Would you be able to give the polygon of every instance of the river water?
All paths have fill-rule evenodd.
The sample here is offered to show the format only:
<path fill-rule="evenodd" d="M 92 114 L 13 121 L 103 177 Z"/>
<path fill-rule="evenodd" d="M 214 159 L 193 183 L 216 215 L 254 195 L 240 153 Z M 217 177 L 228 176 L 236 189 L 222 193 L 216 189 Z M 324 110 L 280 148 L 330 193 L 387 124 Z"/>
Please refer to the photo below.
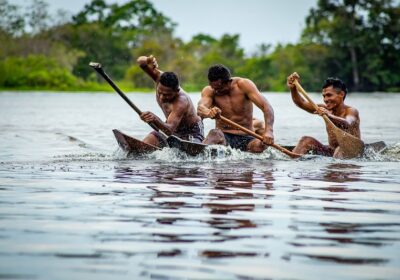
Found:
<path fill-rule="evenodd" d="M 385 141 L 391 148 L 383 154 L 369 153 L 363 159 L 343 160 L 310 156 L 295 161 L 269 149 L 259 156 L 221 148 L 218 157 L 207 156 L 189 157 L 174 150 L 166 149 L 141 158 L 128 158 L 118 147 L 111 131 L 115 128 L 140 139 L 151 131 L 117 94 L 73 93 L 19 93 L 1 92 L 0 97 L 0 279 L 337 279 L 400 279 L 400 94 L 351 94 L 346 101 L 360 110 L 362 135 L 366 142 Z M 275 110 L 275 138 L 277 143 L 293 146 L 302 135 L 313 136 L 326 142 L 323 120 L 296 108 L 288 94 L 264 93 Z M 128 95 L 139 108 L 161 114 L 152 94 L 133 93 Z M 205 123 L 206 131 L 214 126 L 208 119 Z M 200 94 L 195 93 L 190 95 L 196 103 Z M 255 108 L 255 115 L 261 117 L 261 112 Z M 313 95 L 314 100 L 321 100 L 318 95 Z"/>

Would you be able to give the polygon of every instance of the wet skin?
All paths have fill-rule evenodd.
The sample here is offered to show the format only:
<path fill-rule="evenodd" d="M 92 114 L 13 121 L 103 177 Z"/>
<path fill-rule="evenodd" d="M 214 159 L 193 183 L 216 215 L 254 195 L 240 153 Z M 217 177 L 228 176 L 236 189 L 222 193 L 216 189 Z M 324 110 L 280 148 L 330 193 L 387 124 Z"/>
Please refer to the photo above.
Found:
<path fill-rule="evenodd" d="M 248 129 L 253 130 L 253 103 L 263 111 L 266 127 L 263 134 L 264 142 L 257 139 L 252 140 L 247 146 L 247 150 L 253 152 L 262 152 L 267 146 L 263 144 L 273 144 L 273 112 L 272 108 L 266 99 L 261 94 L 253 82 L 247 79 L 234 77 L 228 81 L 219 80 L 210 82 L 203 90 L 201 99 L 198 104 L 198 114 L 203 118 L 216 118 L 216 128 L 210 132 L 205 141 L 206 144 L 220 144 L 227 145 L 223 136 L 223 132 L 241 135 L 245 135 L 245 133 L 230 126 L 218 119 L 218 115 L 220 114 Z"/>
<path fill-rule="evenodd" d="M 290 89 L 292 98 L 294 102 L 297 106 L 310 113 L 322 115 L 326 115 L 336 126 L 356 137 L 361 138 L 360 127 L 360 120 L 358 110 L 344 103 L 345 93 L 330 86 L 323 89 L 322 94 L 324 104 L 318 104 L 318 108 L 317 112 L 312 105 L 302 97 L 301 97 L 293 83 L 294 81 L 300 78 L 297 73 L 293 73 L 288 77 L 287 84 Z M 312 150 L 319 152 L 324 155 L 331 155 L 340 157 L 340 151 L 336 137 L 333 132 L 327 129 L 329 147 L 324 145 L 314 138 L 307 136 L 303 136 L 293 151 L 297 153 L 304 154 Z"/>
<path fill-rule="evenodd" d="M 172 88 L 162 85 L 159 81 L 162 71 L 158 69 L 158 64 L 155 58 L 151 56 L 150 57 L 140 56 L 137 61 L 140 67 L 153 79 L 156 84 L 156 99 L 158 104 L 162 110 L 167 121 L 163 121 L 152 112 L 143 112 L 140 118 L 144 121 L 154 123 L 162 131 L 166 134 L 170 135 L 184 127 L 191 127 L 198 123 L 201 119 L 197 114 L 194 106 L 188 95 L 180 88 Z M 159 141 L 155 135 L 150 134 L 142 141 L 156 146 L 160 145 Z"/>

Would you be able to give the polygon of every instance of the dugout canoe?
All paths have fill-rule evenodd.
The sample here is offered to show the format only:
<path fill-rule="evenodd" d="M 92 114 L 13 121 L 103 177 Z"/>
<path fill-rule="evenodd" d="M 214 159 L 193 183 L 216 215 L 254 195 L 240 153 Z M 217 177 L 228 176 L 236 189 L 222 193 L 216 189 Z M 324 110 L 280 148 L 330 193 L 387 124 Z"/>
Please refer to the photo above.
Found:
<path fill-rule="evenodd" d="M 130 154 L 138 155 L 151 153 L 158 150 L 162 150 L 160 148 L 143 142 L 116 129 L 114 129 L 113 132 L 116 139 L 120 148 L 126 152 Z M 204 151 L 200 149 L 193 150 L 188 148 L 183 142 L 191 142 L 181 140 L 177 141 L 172 137 L 168 142 L 171 147 L 179 148 L 190 155 L 196 155 Z M 365 149 L 371 150 L 374 152 L 379 153 L 383 151 L 387 147 L 384 141 L 380 141 L 372 143 L 365 145 Z M 294 146 L 281 146 L 289 150 L 293 150 Z"/>

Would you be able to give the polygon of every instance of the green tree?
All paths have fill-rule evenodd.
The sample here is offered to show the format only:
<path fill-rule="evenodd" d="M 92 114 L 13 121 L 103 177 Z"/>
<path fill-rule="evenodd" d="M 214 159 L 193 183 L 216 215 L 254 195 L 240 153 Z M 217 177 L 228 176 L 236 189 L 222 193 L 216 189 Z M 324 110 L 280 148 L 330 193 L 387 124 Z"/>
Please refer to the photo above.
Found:
<path fill-rule="evenodd" d="M 329 48 L 330 52 L 325 62 L 330 70 L 330 75 L 341 76 L 353 90 L 384 90 L 385 86 L 399 87 L 399 79 L 389 73 L 395 71 L 399 72 L 399 60 L 398 56 L 399 48 L 399 4 L 392 0 L 319 0 L 317 8 L 311 10 L 306 20 L 306 27 L 302 36 L 303 42 L 320 44 Z M 394 59 L 394 64 L 390 65 L 389 59 Z"/>
<path fill-rule="evenodd" d="M 239 42 L 240 37 L 236 34 L 233 35 L 227 34 L 222 35 L 220 39 L 216 39 L 204 34 L 198 34 L 192 38 L 192 39 L 186 46 L 186 55 L 185 59 L 189 60 L 190 69 L 188 70 L 192 73 L 190 80 L 192 85 L 196 86 L 197 88 L 201 88 L 207 84 L 207 71 L 210 66 L 214 64 L 223 64 L 229 68 L 235 76 L 236 71 L 244 64 L 244 50 L 240 47 Z"/>
<path fill-rule="evenodd" d="M 95 60 L 99 61 L 105 65 L 113 77 L 120 78 L 124 77 L 126 69 L 132 64 L 131 48 L 138 47 L 143 37 L 160 29 L 170 31 L 173 29 L 174 25 L 171 20 L 157 11 L 149 1 L 145 0 L 132 0 L 122 5 L 114 4 L 109 4 L 102 0 L 93 0 L 88 4 L 86 4 L 82 11 L 73 17 L 72 23 L 68 26 L 61 27 L 62 39 L 65 44 L 83 51 L 84 55 L 78 61 L 73 73 L 82 77 L 87 78 L 92 74 L 92 70 L 87 66 L 90 61 Z"/>
<path fill-rule="evenodd" d="M 46 2 L 42 0 L 33 0 L 31 4 L 28 8 L 26 13 L 27 23 L 33 34 L 37 34 L 45 30 L 49 27 L 50 21 L 50 15 L 48 11 L 49 4 Z"/>
<path fill-rule="evenodd" d="M 76 77 L 74 77 L 68 69 L 60 65 L 54 58 L 50 58 L 43 55 L 30 55 L 26 57 L 8 57 L 0 61 L 0 87 L 7 88 L 49 88 L 63 90 L 75 87 L 79 82 Z"/>
<path fill-rule="evenodd" d="M 154 34 L 146 36 L 141 36 L 140 43 L 137 47 L 131 49 L 132 56 L 134 60 L 132 64 L 128 69 L 125 76 L 129 81 L 133 82 L 134 86 L 139 87 L 153 87 L 153 81 L 143 73 L 136 63 L 136 59 L 140 56 L 145 55 L 147 56 L 152 55 L 156 57 L 159 62 L 161 69 L 165 71 L 173 71 L 180 75 L 180 73 L 184 73 L 185 69 L 182 69 L 179 60 L 180 55 L 178 53 L 183 43 L 180 39 L 175 38 L 171 32 L 161 32 L 154 37 Z M 181 82 L 183 82 L 182 77 L 180 77 Z"/>
<path fill-rule="evenodd" d="M 23 33 L 25 26 L 25 20 L 24 16 L 21 11 L 20 7 L 16 5 L 9 4 L 7 0 L 0 0 L 0 33 L 6 34 L 10 36 L 17 36 Z"/>

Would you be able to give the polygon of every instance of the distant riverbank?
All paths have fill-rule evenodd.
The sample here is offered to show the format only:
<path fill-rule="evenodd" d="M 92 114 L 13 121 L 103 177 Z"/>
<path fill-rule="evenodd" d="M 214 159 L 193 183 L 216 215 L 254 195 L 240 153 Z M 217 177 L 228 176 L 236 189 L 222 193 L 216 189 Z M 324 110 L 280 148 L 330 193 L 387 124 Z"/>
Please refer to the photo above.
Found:
<path fill-rule="evenodd" d="M 63 92 L 114 92 L 113 88 L 109 84 L 105 83 L 85 82 L 80 84 L 75 87 L 62 88 L 54 87 L 29 87 L 25 86 L 9 88 L 3 88 L 5 87 L 0 88 L 0 91 L 7 91 L 11 92 L 18 91 L 18 92 L 23 91 L 29 92 L 36 91 L 40 91 Z M 130 92 L 150 92 L 154 89 L 150 88 L 137 88 L 132 85 L 128 82 L 124 81 L 116 81 L 117 86 L 123 91 Z"/>
<path fill-rule="evenodd" d="M 25 86 L 8 88 L 6 87 L 0 87 L 0 92 L 4 91 L 13 92 L 19 92 L 23 91 L 30 92 L 42 91 L 51 92 L 114 92 L 113 88 L 109 84 L 105 83 L 87 82 L 81 82 L 75 86 L 71 87 L 31 87 Z M 117 86 L 124 92 L 154 92 L 155 87 L 135 87 L 131 82 L 122 80 L 123 81 L 114 81 Z M 181 87 L 187 92 L 200 92 L 203 87 L 199 87 L 194 85 L 190 85 L 186 84 Z M 205 87 L 208 84 L 204 84 Z"/>
<path fill-rule="evenodd" d="M 106 93 L 111 93 L 115 92 L 111 86 L 107 84 L 98 84 L 94 83 L 87 86 L 78 87 L 74 88 L 63 89 L 53 88 L 33 88 L 29 87 L 11 88 L 0 88 L 0 92 L 15 92 L 34 93 L 39 91 L 41 92 L 64 93 L 75 93 L 84 92 L 91 93 L 89 92 L 97 93 L 101 92 Z M 155 88 L 136 88 L 132 86 L 125 82 L 116 82 L 117 86 L 124 92 L 129 92 L 152 93 L 155 91 Z M 350 92 L 349 95 L 360 95 L 383 94 L 400 94 L 400 92 Z M 201 92 L 202 88 L 192 87 L 183 87 L 184 91 L 188 93 L 196 93 Z M 289 91 L 260 91 L 263 93 L 274 93 L 278 94 L 285 93 L 289 93 Z M 312 93 L 316 92 L 308 91 Z"/>

